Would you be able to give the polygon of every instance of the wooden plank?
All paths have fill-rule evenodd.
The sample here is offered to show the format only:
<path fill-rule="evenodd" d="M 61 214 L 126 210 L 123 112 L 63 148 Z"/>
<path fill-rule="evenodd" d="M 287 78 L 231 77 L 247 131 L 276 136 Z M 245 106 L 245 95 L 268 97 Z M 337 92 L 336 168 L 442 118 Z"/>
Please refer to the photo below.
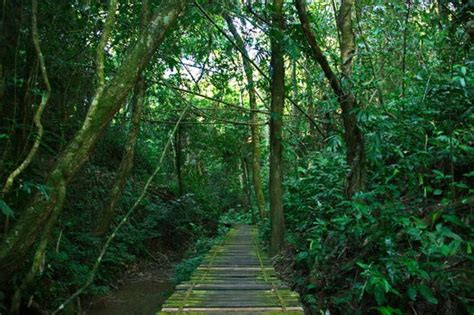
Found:
<path fill-rule="evenodd" d="M 298 299 L 298 295 L 290 290 L 278 279 L 275 271 L 271 265 L 270 259 L 260 250 L 256 240 L 256 229 L 250 226 L 242 225 L 230 231 L 223 242 L 219 245 L 213 247 L 206 256 L 202 263 L 193 274 L 190 281 L 177 285 L 177 290 L 167 301 L 159 314 L 174 314 L 178 313 L 199 314 L 223 314 L 227 313 L 242 314 L 303 314 L 303 310 Z"/>
<path fill-rule="evenodd" d="M 240 283 L 230 282 L 224 283 L 197 284 L 193 286 L 193 291 L 200 290 L 270 290 L 273 288 L 271 284 L 265 283 L 252 283 L 246 282 Z M 176 290 L 187 290 L 192 284 L 181 284 L 176 287 Z M 279 288 L 286 289 L 287 287 L 283 285 L 279 285 Z"/>
<path fill-rule="evenodd" d="M 260 285 L 269 284 L 263 281 L 255 281 L 250 279 L 248 280 L 241 279 L 233 280 L 235 279 L 221 278 L 223 279 L 219 279 L 205 280 L 199 283 L 199 284 L 204 285 L 226 285 L 230 283 L 232 284 L 239 285 L 249 284 L 250 285 Z M 280 283 L 276 284 L 274 284 L 278 287 L 284 287 L 284 284 Z M 278 281 L 278 278 L 274 280 Z M 194 286 L 198 284 L 196 284 L 193 284 Z"/>
<path fill-rule="evenodd" d="M 224 313 L 229 312 L 247 312 L 250 314 L 255 314 L 259 312 L 276 312 L 283 311 L 282 307 L 244 307 L 222 308 L 202 308 L 194 307 L 192 308 L 183 308 L 182 311 L 185 312 L 206 312 L 211 313 L 220 312 Z M 287 307 L 285 314 L 302 314 L 301 312 L 303 311 L 302 307 Z M 164 308 L 162 312 L 177 312 L 180 310 L 176 308 Z M 297 313 L 288 313 L 290 312 L 299 312 Z M 277 314 L 273 313 L 271 314 Z"/>
<path fill-rule="evenodd" d="M 250 284 L 262 284 L 269 283 L 261 279 L 257 279 L 259 280 L 248 278 L 227 278 L 223 277 L 218 279 L 217 278 L 211 279 L 203 279 L 205 280 L 199 282 L 199 284 L 227 284 L 230 282 L 237 284 L 249 283 Z M 278 285 L 282 285 L 277 278 L 272 278 L 274 279 L 271 279 L 274 284 Z M 194 285 L 196 285 L 195 282 Z"/>
<path fill-rule="evenodd" d="M 217 267 L 213 266 L 209 267 L 204 266 L 202 267 L 198 267 L 197 270 L 207 270 L 227 272 L 230 271 L 260 271 L 263 269 L 270 271 L 274 270 L 273 269 L 272 267 L 263 267 L 265 268 L 257 267 Z"/>

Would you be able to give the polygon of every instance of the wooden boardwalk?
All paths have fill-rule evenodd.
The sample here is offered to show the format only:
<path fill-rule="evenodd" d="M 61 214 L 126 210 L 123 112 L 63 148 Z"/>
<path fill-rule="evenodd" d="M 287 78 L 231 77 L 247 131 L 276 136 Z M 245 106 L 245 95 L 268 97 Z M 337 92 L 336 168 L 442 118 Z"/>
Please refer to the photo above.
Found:
<path fill-rule="evenodd" d="M 291 291 L 279 281 L 269 259 L 261 250 L 258 245 L 256 227 L 247 225 L 240 225 L 231 230 L 221 244 L 214 246 L 192 276 L 191 280 L 177 286 L 176 291 L 165 303 L 162 309 L 158 314 L 175 314 L 179 313 L 196 314 L 224 314 L 228 313 L 239 314 L 304 314 L 297 294 Z"/>

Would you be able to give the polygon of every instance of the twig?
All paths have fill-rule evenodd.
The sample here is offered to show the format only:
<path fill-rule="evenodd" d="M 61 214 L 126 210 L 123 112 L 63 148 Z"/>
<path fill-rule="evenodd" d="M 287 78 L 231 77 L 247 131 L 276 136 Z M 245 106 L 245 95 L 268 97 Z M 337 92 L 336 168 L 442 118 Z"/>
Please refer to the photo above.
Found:
<path fill-rule="evenodd" d="M 62 237 L 63 230 L 62 228 L 58 237 L 58 239 L 56 245 L 56 253 L 60 252 L 59 251 L 60 242 Z"/>
<path fill-rule="evenodd" d="M 255 125 L 260 126 L 268 124 L 266 123 L 254 123 L 239 121 L 235 121 L 219 118 L 203 113 L 200 109 L 195 106 L 191 105 L 194 110 L 192 113 L 200 117 L 205 118 L 211 119 L 222 122 L 230 124 L 241 125 L 246 125 L 250 126 Z"/>
<path fill-rule="evenodd" d="M 244 111 L 248 111 L 265 114 L 267 115 L 271 114 L 267 111 L 259 110 L 254 110 L 242 107 L 213 97 L 200 93 L 174 86 L 162 81 L 157 82 L 161 83 L 167 87 L 175 90 L 178 91 L 194 95 L 203 98 L 220 103 L 221 104 L 234 108 Z"/>

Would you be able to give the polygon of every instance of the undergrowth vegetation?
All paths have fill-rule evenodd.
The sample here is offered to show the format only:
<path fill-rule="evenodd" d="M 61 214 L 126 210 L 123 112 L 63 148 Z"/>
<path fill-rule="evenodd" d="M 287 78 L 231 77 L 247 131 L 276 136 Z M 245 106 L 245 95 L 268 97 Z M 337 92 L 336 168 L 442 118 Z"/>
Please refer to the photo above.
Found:
<path fill-rule="evenodd" d="M 197 200 L 196 195 L 188 194 L 178 197 L 170 188 L 153 184 L 147 196 L 126 225 L 119 230 L 115 239 L 108 248 L 92 285 L 87 288 L 84 300 L 109 293 L 112 288 L 116 288 L 128 269 L 139 261 L 148 260 L 162 264 L 170 264 L 169 260 L 186 259 L 177 265 L 173 279 L 178 283 L 190 275 L 218 235 L 222 235 L 225 231 L 218 227 L 219 213 L 222 209 L 210 206 Z M 94 224 L 107 197 L 121 153 L 120 132 L 111 128 L 98 150 L 71 187 L 66 207 L 68 215 L 61 218 L 52 236 L 52 245 L 48 251 L 42 276 L 28 292 L 28 296 L 34 297 L 33 306 L 40 303 L 42 309 L 51 309 L 62 303 L 64 299 L 85 283 L 104 243 L 104 237 L 96 233 Z M 150 172 L 148 165 L 155 162 L 148 157 L 141 155 L 139 150 L 135 167 L 137 175 L 131 178 L 126 185 L 121 202 L 118 206 L 114 225 L 119 222 L 141 193 L 144 183 Z M 48 191 L 44 187 L 30 184 L 20 193 L 27 194 L 42 189 L 47 197 Z M 14 282 L 18 285 L 25 273 L 18 273 Z"/>
<path fill-rule="evenodd" d="M 286 180 L 288 192 L 285 199 L 286 220 L 289 231 L 287 238 L 294 256 L 295 282 L 303 294 L 303 301 L 313 309 L 326 309 L 343 313 L 363 313 L 376 310 L 382 314 L 401 314 L 413 312 L 420 314 L 446 313 L 444 314 L 474 313 L 473 292 L 474 232 L 472 206 L 474 175 L 472 168 L 474 164 L 472 94 L 454 81 L 442 81 L 432 88 L 425 102 L 415 98 L 407 106 L 408 110 L 394 120 L 387 120 L 385 116 L 368 118 L 364 125 L 368 133 L 370 165 L 369 188 L 365 193 L 360 193 L 351 201 L 346 201 L 341 185 L 347 172 L 344 157 L 338 152 L 328 149 L 312 153 L 299 168 L 297 173 Z"/>

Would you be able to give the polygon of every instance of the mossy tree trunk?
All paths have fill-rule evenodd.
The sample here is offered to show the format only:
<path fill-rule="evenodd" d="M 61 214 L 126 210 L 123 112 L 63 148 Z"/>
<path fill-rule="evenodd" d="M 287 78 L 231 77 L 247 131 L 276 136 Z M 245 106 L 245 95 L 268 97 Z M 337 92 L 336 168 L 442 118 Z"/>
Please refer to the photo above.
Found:
<path fill-rule="evenodd" d="M 354 112 L 359 106 L 352 92 L 352 78 L 353 60 L 356 54 L 355 35 L 353 31 L 352 14 L 354 7 L 355 0 L 342 0 L 338 15 L 337 23 L 341 36 L 341 42 L 340 46 L 341 60 L 342 84 L 348 91 L 342 107 L 343 113 L 343 119 L 345 130 L 345 139 L 347 147 L 347 159 L 350 169 L 346 182 L 346 196 L 351 199 L 354 194 L 365 189 L 366 175 L 366 164 L 364 136 L 357 122 L 356 116 Z"/>
<path fill-rule="evenodd" d="M 270 175 L 269 180 L 270 202 L 271 238 L 270 243 L 270 254 L 274 255 L 278 253 L 284 242 L 285 223 L 284 220 L 282 196 L 283 195 L 282 178 L 282 138 L 283 114 L 285 94 L 285 85 L 284 54 L 282 41 L 284 25 L 283 8 L 283 0 L 273 0 L 272 28 L 275 30 L 271 39 L 271 106 L 270 129 Z"/>
<path fill-rule="evenodd" d="M 242 55 L 243 66 L 247 82 L 247 88 L 249 95 L 249 103 L 251 111 L 251 136 L 252 140 L 251 144 L 252 148 L 252 176 L 254 187 L 257 204 L 260 216 L 262 218 L 266 217 L 267 213 L 265 206 L 265 200 L 262 185 L 260 161 L 261 160 L 260 145 L 260 129 L 258 125 L 256 92 L 253 74 L 253 69 L 243 40 L 236 28 L 230 16 L 225 12 L 223 16 L 227 23 L 229 29 Z"/>
<path fill-rule="evenodd" d="M 366 164 L 364 138 L 362 131 L 358 125 L 354 109 L 357 109 L 359 106 L 350 88 L 350 79 L 352 68 L 352 60 L 355 54 L 354 35 L 352 31 L 352 25 L 351 14 L 354 2 L 353 0 L 347 1 L 342 1 L 338 19 L 338 28 L 341 33 L 341 49 L 343 82 L 337 77 L 329 64 L 327 59 L 323 54 L 316 40 L 316 37 L 310 26 L 308 15 L 306 9 L 304 0 L 295 0 L 295 4 L 297 9 L 302 28 L 311 49 L 311 54 L 321 67 L 333 91 L 336 95 L 342 111 L 342 117 L 344 129 L 344 137 L 347 148 L 346 159 L 350 169 L 346 179 L 345 190 L 347 198 L 351 199 L 354 194 L 364 189 L 366 180 Z"/>
<path fill-rule="evenodd" d="M 134 46 L 124 58 L 122 63 L 112 78 L 104 85 L 101 93 L 97 93 L 91 104 L 83 125 L 59 157 L 46 182 L 50 192 L 49 199 L 37 195 L 31 204 L 21 215 L 6 237 L 0 252 L 0 287 L 5 288 L 12 272 L 21 268 L 30 249 L 41 233 L 49 233 L 62 210 L 68 182 L 72 179 L 84 162 L 100 136 L 122 104 L 130 91 L 135 85 L 140 75 L 159 45 L 163 42 L 166 32 L 172 27 L 183 10 L 186 1 L 180 0 L 164 0 L 156 10 L 147 27 Z"/>

